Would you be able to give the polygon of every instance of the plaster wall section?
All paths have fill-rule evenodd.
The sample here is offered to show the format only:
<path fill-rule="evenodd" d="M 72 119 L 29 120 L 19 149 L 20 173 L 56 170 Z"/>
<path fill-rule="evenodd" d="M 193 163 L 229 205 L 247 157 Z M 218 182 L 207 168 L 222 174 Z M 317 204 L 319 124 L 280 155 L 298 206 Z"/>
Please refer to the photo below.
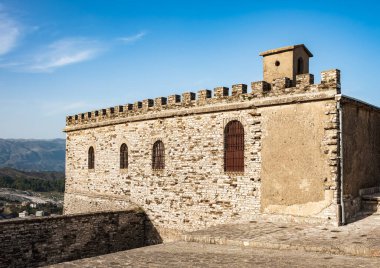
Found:
<path fill-rule="evenodd" d="M 324 218 L 328 221 L 337 221 L 337 179 L 337 154 L 338 146 L 336 100 L 323 101 L 267 107 L 260 109 L 262 116 L 262 164 L 261 213 L 284 214 L 306 217 L 319 217 Z"/>
<path fill-rule="evenodd" d="M 293 51 L 288 51 L 277 54 L 270 55 L 263 58 L 263 70 L 264 80 L 268 82 L 268 83 L 272 83 L 273 80 L 280 77 L 287 77 L 291 79 L 293 79 L 293 63 L 294 59 L 293 55 Z M 278 66 L 277 67 L 276 62 L 278 62 Z"/>

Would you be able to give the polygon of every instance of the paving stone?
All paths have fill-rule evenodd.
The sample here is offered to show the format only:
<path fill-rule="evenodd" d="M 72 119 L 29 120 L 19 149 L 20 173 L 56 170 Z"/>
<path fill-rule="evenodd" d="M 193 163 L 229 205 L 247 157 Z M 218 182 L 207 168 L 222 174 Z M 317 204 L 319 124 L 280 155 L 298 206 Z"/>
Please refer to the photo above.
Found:
<path fill-rule="evenodd" d="M 380 262 L 380 258 L 369 258 L 345 256 L 333 255 L 322 253 L 314 253 L 298 251 L 287 251 L 260 249 L 227 245 L 219 245 L 203 244 L 183 242 L 175 242 L 173 243 L 164 244 L 114 253 L 50 266 L 52 268 L 91 267 L 198 267 L 302 267 L 379 267 Z"/>
<path fill-rule="evenodd" d="M 310 252 L 325 252 L 334 254 L 364 256 L 375 256 L 380 257 L 380 214 L 374 214 L 355 222 L 341 227 L 335 227 L 323 225 L 309 225 L 297 223 L 265 222 L 254 222 L 247 224 L 234 224 L 217 226 L 202 230 L 189 233 L 183 236 L 184 241 L 213 244 L 232 245 L 237 245 L 255 248 L 304 250 Z"/>

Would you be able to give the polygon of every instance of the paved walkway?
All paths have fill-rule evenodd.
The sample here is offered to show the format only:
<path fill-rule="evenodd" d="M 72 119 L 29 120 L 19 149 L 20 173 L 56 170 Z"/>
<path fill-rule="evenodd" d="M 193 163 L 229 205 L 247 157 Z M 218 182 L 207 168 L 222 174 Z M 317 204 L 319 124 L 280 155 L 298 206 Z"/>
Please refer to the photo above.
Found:
<path fill-rule="evenodd" d="M 291 223 L 252 222 L 248 224 L 242 224 L 218 226 L 207 229 L 186 234 L 183 241 L 141 248 L 49 266 L 55 268 L 68 267 L 191 267 L 304 267 L 380 267 L 380 214 L 375 214 L 356 222 L 342 227 L 332 227 Z"/>
<path fill-rule="evenodd" d="M 241 224 L 217 226 L 207 229 L 190 233 L 184 236 L 184 241 L 210 244 L 233 245 L 237 245 L 255 248 L 268 249 L 284 249 L 301 250 L 309 252 L 323 252 L 333 254 L 362 256 L 371 257 L 375 256 L 380 257 L 380 214 L 375 214 L 345 226 L 337 227 L 310 225 L 295 223 L 289 223 L 253 222 L 249 224 Z"/>
<path fill-rule="evenodd" d="M 219 245 L 203 244 L 184 242 L 173 242 L 175 243 L 164 244 L 114 253 L 50 266 L 52 268 L 72 268 L 131 267 L 232 267 L 269 267 L 273 268 L 284 267 L 367 267 L 379 268 L 380 259 L 376 258 L 368 258 L 325 254 L 287 250 L 288 251 L 277 250 L 255 249 L 248 247 L 244 247 L 225 245 Z"/>

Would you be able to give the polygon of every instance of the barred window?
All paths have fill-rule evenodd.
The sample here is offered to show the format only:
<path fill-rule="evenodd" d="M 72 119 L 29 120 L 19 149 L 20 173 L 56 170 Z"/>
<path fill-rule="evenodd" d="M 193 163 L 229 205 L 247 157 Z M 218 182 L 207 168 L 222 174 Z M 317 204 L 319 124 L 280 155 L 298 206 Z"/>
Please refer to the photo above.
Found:
<path fill-rule="evenodd" d="M 94 169 L 95 163 L 95 159 L 94 148 L 91 146 L 88 151 L 88 169 Z"/>
<path fill-rule="evenodd" d="M 152 169 L 157 170 L 163 170 L 165 166 L 165 154 L 164 145 L 162 141 L 156 141 L 153 146 L 152 159 Z"/>
<path fill-rule="evenodd" d="M 126 144 L 124 143 L 123 143 L 120 148 L 120 169 L 127 169 L 128 167 L 128 148 Z"/>
<path fill-rule="evenodd" d="M 244 129 L 242 124 L 239 121 L 235 120 L 228 123 L 225 128 L 224 133 L 224 172 L 244 172 Z"/>

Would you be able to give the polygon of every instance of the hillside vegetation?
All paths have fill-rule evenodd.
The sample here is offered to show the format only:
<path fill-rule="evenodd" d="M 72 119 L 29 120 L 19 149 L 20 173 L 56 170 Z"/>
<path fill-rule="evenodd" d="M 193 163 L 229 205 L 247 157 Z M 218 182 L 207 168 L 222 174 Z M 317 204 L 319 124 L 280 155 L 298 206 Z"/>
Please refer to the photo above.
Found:
<path fill-rule="evenodd" d="M 65 176 L 63 172 L 27 172 L 14 169 L 10 168 L 0 168 L 0 188 L 8 188 L 38 192 L 64 192 L 64 180 Z"/>
<path fill-rule="evenodd" d="M 56 171 L 63 172 L 65 163 L 65 139 L 44 140 L 22 139 L 0 139 L 0 167 L 9 167 L 20 170 L 29 171 Z"/>

